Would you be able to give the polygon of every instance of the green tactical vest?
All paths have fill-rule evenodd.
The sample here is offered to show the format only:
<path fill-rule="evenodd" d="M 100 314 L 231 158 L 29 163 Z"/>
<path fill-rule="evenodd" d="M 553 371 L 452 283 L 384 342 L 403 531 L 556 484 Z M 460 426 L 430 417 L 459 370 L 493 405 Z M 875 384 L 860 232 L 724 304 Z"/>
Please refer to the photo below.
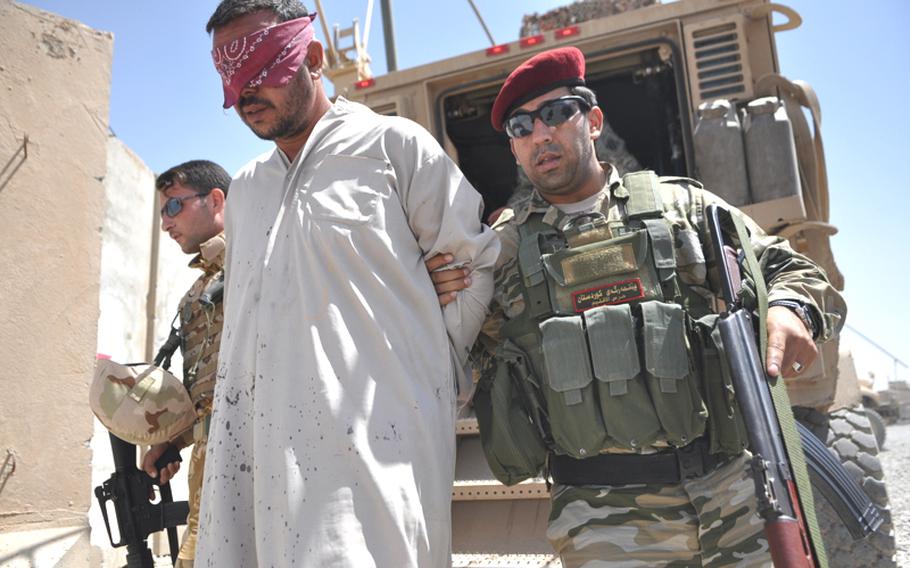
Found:
<path fill-rule="evenodd" d="M 624 215 L 621 223 L 608 223 L 601 217 L 581 216 L 561 230 L 543 223 L 541 214 L 533 214 L 519 228 L 518 260 L 526 309 L 502 327 L 503 343 L 496 355 L 494 366 L 479 383 L 475 405 L 490 469 L 506 484 L 537 475 L 550 451 L 582 460 L 603 452 L 631 453 L 653 446 L 684 446 L 708 432 L 712 453 L 738 455 L 745 446 L 745 433 L 714 328 L 716 318 L 705 300 L 693 293 L 677 278 L 673 229 L 664 216 L 659 180 L 653 172 L 639 172 L 623 176 L 624 192 L 612 192 Z"/>

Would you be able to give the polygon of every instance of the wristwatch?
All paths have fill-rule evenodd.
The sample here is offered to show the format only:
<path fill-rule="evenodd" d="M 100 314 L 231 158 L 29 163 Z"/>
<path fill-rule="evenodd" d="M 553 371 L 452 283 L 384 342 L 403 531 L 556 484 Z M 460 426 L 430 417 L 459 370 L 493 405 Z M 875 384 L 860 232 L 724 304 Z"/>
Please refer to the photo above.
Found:
<path fill-rule="evenodd" d="M 796 300 L 784 299 L 780 299 L 769 302 L 768 307 L 781 306 L 788 308 L 796 314 L 810 333 L 813 339 L 816 339 L 819 331 L 814 318 L 813 312 L 803 302 Z"/>

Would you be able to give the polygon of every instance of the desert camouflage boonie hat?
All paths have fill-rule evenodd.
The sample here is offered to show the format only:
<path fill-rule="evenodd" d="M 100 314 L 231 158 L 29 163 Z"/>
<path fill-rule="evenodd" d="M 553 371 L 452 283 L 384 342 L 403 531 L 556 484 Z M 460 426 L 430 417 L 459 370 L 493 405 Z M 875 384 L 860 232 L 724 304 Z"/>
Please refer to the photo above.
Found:
<path fill-rule="evenodd" d="M 116 436 L 128 442 L 143 445 L 159 444 L 172 440 L 192 426 L 196 417 L 193 404 L 181 381 L 168 371 L 151 364 L 123 365 L 110 360 L 99 359 L 96 363 L 95 374 L 90 390 L 90 406 L 97 418 Z"/>

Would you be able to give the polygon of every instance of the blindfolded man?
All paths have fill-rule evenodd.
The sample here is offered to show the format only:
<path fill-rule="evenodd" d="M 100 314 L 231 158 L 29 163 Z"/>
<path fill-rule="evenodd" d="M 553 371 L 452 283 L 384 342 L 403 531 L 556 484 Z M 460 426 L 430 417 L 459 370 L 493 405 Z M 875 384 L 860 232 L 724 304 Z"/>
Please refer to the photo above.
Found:
<path fill-rule="evenodd" d="M 228 237 L 224 336 L 205 484 L 198 558 L 214 566 L 445 566 L 450 554 L 450 499 L 454 466 L 455 381 L 482 322 L 492 291 L 492 270 L 499 248 L 494 233 L 480 224 L 481 199 L 431 135 L 409 120 L 382 116 L 342 98 L 331 104 L 322 85 L 323 47 L 313 36 L 312 15 L 296 0 L 225 0 L 219 5 L 206 28 L 213 33 L 213 57 L 224 84 L 224 108 L 234 107 L 243 122 L 259 137 L 275 141 L 276 149 L 252 161 L 235 176 L 225 222 Z M 442 310 L 423 259 L 443 252 L 472 269 L 470 285 Z"/>

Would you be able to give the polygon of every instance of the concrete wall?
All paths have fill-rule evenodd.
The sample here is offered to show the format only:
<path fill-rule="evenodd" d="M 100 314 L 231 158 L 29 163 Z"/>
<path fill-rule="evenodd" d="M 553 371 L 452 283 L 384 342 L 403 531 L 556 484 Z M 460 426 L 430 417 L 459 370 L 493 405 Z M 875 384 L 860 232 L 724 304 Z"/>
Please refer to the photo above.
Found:
<path fill-rule="evenodd" d="M 107 141 L 107 166 L 104 180 L 105 210 L 102 228 L 102 250 L 97 351 L 121 362 L 150 361 L 166 339 L 180 299 L 199 274 L 187 266 L 192 256 L 184 254 L 176 243 L 160 230 L 158 195 L 154 187 L 155 173 L 119 139 L 111 136 Z M 179 377 L 182 363 L 179 351 L 173 357 L 172 368 Z"/>
<path fill-rule="evenodd" d="M 88 480 L 91 456 L 88 445 L 93 427 L 91 415 L 85 412 L 96 344 L 101 245 L 100 235 L 104 206 L 103 179 L 105 175 L 109 92 L 113 37 L 35 9 L 3 0 L 0 5 L 0 143 L 0 267 L 0 384 L 0 460 L 11 454 L 16 470 L 0 481 L 0 527 L 29 524 L 84 525 L 89 504 Z"/>
<path fill-rule="evenodd" d="M 117 138 L 109 137 L 107 143 L 107 173 L 104 178 L 105 212 L 101 235 L 101 283 L 99 299 L 100 313 L 98 320 L 98 352 L 122 362 L 150 361 L 166 337 L 180 297 L 196 277 L 187 265 L 188 256 L 159 229 L 158 201 L 155 185 L 155 175 L 136 154 Z M 91 443 L 92 457 L 92 476 L 88 489 L 100 485 L 115 469 L 107 430 L 96 419 Z M 123 564 L 122 550 L 112 551 L 97 502 L 93 501 L 89 513 L 91 528 L 91 543 L 103 559 L 93 565 L 113 566 Z M 172 484 L 175 500 L 186 499 L 186 471 L 184 467 Z M 179 377 L 182 364 L 179 351 L 174 356 L 171 367 Z M 162 303 L 167 309 L 150 309 Z"/>
<path fill-rule="evenodd" d="M 102 254 L 97 351 L 123 363 L 146 361 L 147 311 L 147 295 L 151 279 L 152 225 L 155 221 L 154 173 L 119 139 L 111 136 L 107 141 L 107 171 L 104 182 L 106 209 L 102 227 Z"/>
<path fill-rule="evenodd" d="M 102 250 L 97 352 L 120 362 L 150 361 L 167 336 L 180 298 L 198 275 L 188 267 L 189 256 L 184 254 L 177 244 L 160 231 L 157 194 L 154 188 L 155 174 L 119 139 L 110 136 L 107 142 L 107 173 L 103 182 L 106 204 L 102 233 Z M 93 456 L 90 488 L 99 485 L 110 476 L 114 469 L 107 430 L 96 419 L 91 446 Z M 112 552 L 97 502 L 93 502 L 89 514 L 91 529 L 91 543 L 102 553 L 104 566 L 122 564 L 121 554 Z M 186 468 L 183 468 L 172 483 L 174 499 L 187 499 Z M 181 377 L 182 361 L 179 350 L 174 356 L 171 369 Z M 189 456 L 188 449 L 183 455 L 186 460 Z"/>
<path fill-rule="evenodd" d="M 112 551 L 96 508 L 91 490 L 113 471 L 107 434 L 90 413 L 88 395 L 96 351 L 125 362 L 148 360 L 166 336 L 180 297 L 196 276 L 187 266 L 188 258 L 159 228 L 153 172 L 121 142 L 108 133 L 108 108 L 113 35 L 7 0 L 0 0 L 0 267 L 0 439 L 0 566 L 115 566 L 123 555 Z M 174 482 L 175 499 L 186 498 L 185 477 Z M 183 367 L 178 354 L 173 368 Z"/>

